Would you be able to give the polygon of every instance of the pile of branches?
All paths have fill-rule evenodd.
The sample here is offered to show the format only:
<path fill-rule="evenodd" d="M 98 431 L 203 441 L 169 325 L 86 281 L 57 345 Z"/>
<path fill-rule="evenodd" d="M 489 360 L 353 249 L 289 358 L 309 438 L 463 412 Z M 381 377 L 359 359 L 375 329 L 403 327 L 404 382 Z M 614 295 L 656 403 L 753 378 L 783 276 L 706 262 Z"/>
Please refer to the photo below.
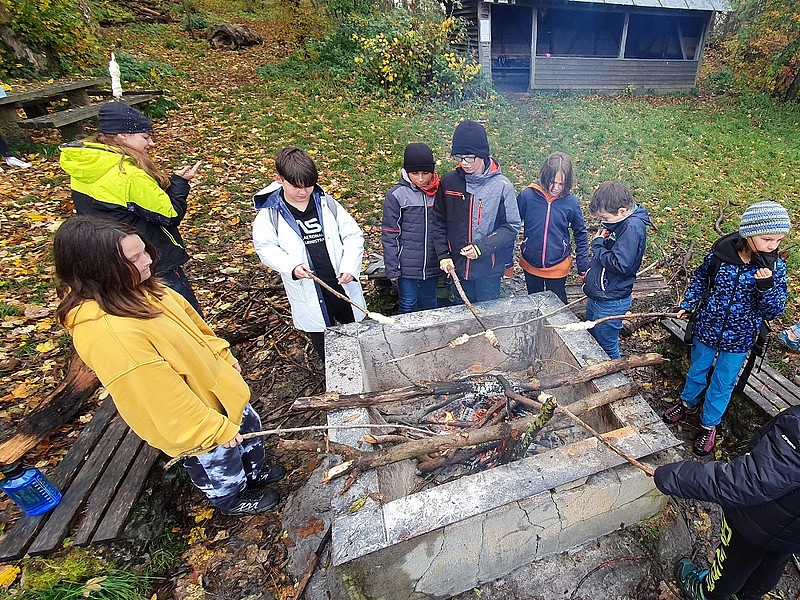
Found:
<path fill-rule="evenodd" d="M 364 452 L 352 447 L 327 441 L 281 440 L 278 445 L 280 451 L 329 452 L 342 455 L 347 460 L 328 471 L 327 480 L 348 476 L 344 489 L 350 488 L 360 472 L 416 457 L 420 473 L 431 473 L 455 464 L 462 464 L 489 453 L 489 458 L 477 461 L 484 466 L 494 466 L 524 457 L 535 438 L 556 414 L 567 418 L 633 465 L 652 475 L 650 469 L 622 452 L 581 419 L 581 415 L 606 404 L 633 395 L 638 389 L 634 383 L 590 395 L 565 407 L 559 406 L 555 397 L 542 391 L 586 383 L 594 378 L 632 368 L 661 364 L 667 360 L 658 354 L 646 354 L 594 364 L 576 371 L 519 382 L 510 382 L 501 374 L 491 374 L 423 385 L 416 385 L 380 392 L 346 395 L 331 393 L 297 399 L 292 411 L 312 411 L 362 407 L 380 408 L 387 425 L 366 425 L 372 430 L 363 439 L 378 450 Z M 483 395 L 489 401 L 486 413 L 476 421 L 451 421 L 447 424 L 459 428 L 456 433 L 440 434 L 430 430 L 430 415 L 463 395 L 477 393 Z M 415 410 L 407 410 L 421 401 L 423 405 Z M 359 427 L 345 424 L 341 428 Z"/>

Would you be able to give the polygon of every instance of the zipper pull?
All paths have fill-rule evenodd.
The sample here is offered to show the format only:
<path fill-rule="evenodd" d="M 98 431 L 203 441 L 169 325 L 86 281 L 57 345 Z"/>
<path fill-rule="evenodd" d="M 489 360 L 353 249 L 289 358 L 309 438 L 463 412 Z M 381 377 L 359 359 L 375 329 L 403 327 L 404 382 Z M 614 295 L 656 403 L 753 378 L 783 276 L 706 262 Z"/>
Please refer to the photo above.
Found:
<path fill-rule="evenodd" d="M 482 199 L 479 199 L 478 207 L 477 224 L 481 224 L 482 212 Z"/>

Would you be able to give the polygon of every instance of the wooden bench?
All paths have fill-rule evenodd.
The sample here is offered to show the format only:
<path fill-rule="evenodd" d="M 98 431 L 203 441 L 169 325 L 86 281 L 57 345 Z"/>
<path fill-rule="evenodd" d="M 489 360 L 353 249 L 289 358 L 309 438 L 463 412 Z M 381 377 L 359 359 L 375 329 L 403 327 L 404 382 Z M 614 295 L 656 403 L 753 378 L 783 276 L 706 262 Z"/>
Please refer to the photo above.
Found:
<path fill-rule="evenodd" d="M 669 292 L 669 288 L 666 279 L 660 274 L 644 275 L 637 277 L 634 283 L 632 294 L 634 299 L 640 299 L 657 295 Z M 568 302 L 572 302 L 584 296 L 582 282 L 568 284 L 565 286 Z"/>
<path fill-rule="evenodd" d="M 107 83 L 108 79 L 103 77 L 84 79 L 69 79 L 59 80 L 47 83 L 37 83 L 16 88 L 6 96 L 0 99 L 0 130 L 8 141 L 19 141 L 23 142 L 29 139 L 27 131 L 19 126 L 20 119 L 17 113 L 18 109 L 23 110 L 27 118 L 33 118 L 47 114 L 49 108 L 52 103 L 66 100 L 70 107 L 78 107 L 90 104 L 89 89 Z"/>
<path fill-rule="evenodd" d="M 30 129 L 58 129 L 65 138 L 81 135 L 83 131 L 82 122 L 97 117 L 101 106 L 109 102 L 101 102 L 69 108 L 56 112 L 25 119 L 18 122 L 19 127 Z M 129 94 L 122 97 L 121 101 L 132 106 L 144 103 L 157 97 L 158 93 L 151 92 L 139 94 Z"/>
<path fill-rule="evenodd" d="M 73 544 L 79 546 L 110 541 L 120 536 L 150 472 L 160 453 L 145 443 L 130 430 L 119 415 L 111 399 L 106 398 L 58 466 L 48 476 L 62 493 L 62 499 L 58 506 L 49 513 L 34 517 L 24 516 L 0 541 L 0 561 L 14 560 L 26 555 L 44 554 L 59 549 L 67 536 L 71 537 Z"/>
<path fill-rule="evenodd" d="M 759 360 L 757 365 L 749 375 L 746 381 L 740 381 L 737 385 L 745 396 L 755 403 L 769 415 L 774 416 L 786 408 L 800 404 L 800 387 L 788 379 L 766 363 Z M 671 318 L 661 320 L 662 325 L 675 336 L 683 340 L 686 324 L 683 320 Z"/>

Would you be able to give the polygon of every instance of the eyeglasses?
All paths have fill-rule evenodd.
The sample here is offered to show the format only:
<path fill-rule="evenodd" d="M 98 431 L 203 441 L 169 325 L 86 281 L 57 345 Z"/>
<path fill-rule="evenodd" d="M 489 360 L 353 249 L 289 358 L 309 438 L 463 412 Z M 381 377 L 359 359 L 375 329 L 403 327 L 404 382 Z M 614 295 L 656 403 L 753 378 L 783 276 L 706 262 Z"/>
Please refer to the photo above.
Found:
<path fill-rule="evenodd" d="M 457 161 L 462 162 L 466 164 L 471 164 L 475 162 L 478 157 L 474 155 L 452 155 L 452 158 Z"/>

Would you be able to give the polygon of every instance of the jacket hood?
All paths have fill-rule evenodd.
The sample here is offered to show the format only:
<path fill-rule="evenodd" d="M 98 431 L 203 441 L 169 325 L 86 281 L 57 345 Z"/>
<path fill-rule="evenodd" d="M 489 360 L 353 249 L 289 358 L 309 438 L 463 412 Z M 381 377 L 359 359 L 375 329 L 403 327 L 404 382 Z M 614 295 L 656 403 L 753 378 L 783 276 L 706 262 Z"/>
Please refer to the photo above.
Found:
<path fill-rule="evenodd" d="M 263 208 L 274 208 L 278 209 L 283 198 L 283 190 L 282 185 L 277 182 L 272 182 L 270 185 L 258 192 L 253 197 L 254 209 L 259 210 Z M 319 185 L 315 185 L 312 192 L 311 198 L 317 200 L 326 194 Z"/>
<path fill-rule="evenodd" d="M 70 176 L 84 183 L 94 183 L 120 162 L 121 154 L 108 146 L 93 142 L 71 142 L 60 147 L 61 154 L 60 159 L 60 165 Z M 126 157 L 125 162 L 131 162 Z"/>
<path fill-rule="evenodd" d="M 87 300 L 70 310 L 65 319 L 65 326 L 71 334 L 77 326 L 93 321 L 101 319 L 106 313 L 102 310 L 97 302 L 93 300 Z"/>
<path fill-rule="evenodd" d="M 489 157 L 489 164 L 487 169 L 482 173 L 468 174 L 464 172 L 460 165 L 456 168 L 462 170 L 462 172 L 465 177 L 467 182 L 473 185 L 481 185 L 493 178 L 503 174 L 500 166 L 496 159 Z"/>
<path fill-rule="evenodd" d="M 615 232 L 624 227 L 627 227 L 628 222 L 631 220 L 638 220 L 642 222 L 645 227 L 652 226 L 652 222 L 646 209 L 641 205 L 637 204 L 634 209 L 634 210 L 626 219 L 613 223 L 606 223 L 605 226 L 610 232 Z"/>
<path fill-rule="evenodd" d="M 282 190 L 282 186 L 278 181 L 273 181 L 266 187 L 254 194 L 253 198 L 254 208 L 257 210 L 268 207 L 276 207 L 281 197 L 280 191 Z"/>
<path fill-rule="evenodd" d="M 728 263 L 736 265 L 740 265 L 744 264 L 736 248 L 737 243 L 741 238 L 740 232 L 734 232 L 724 236 L 716 241 L 712 247 L 713 254 L 722 261 Z"/>

